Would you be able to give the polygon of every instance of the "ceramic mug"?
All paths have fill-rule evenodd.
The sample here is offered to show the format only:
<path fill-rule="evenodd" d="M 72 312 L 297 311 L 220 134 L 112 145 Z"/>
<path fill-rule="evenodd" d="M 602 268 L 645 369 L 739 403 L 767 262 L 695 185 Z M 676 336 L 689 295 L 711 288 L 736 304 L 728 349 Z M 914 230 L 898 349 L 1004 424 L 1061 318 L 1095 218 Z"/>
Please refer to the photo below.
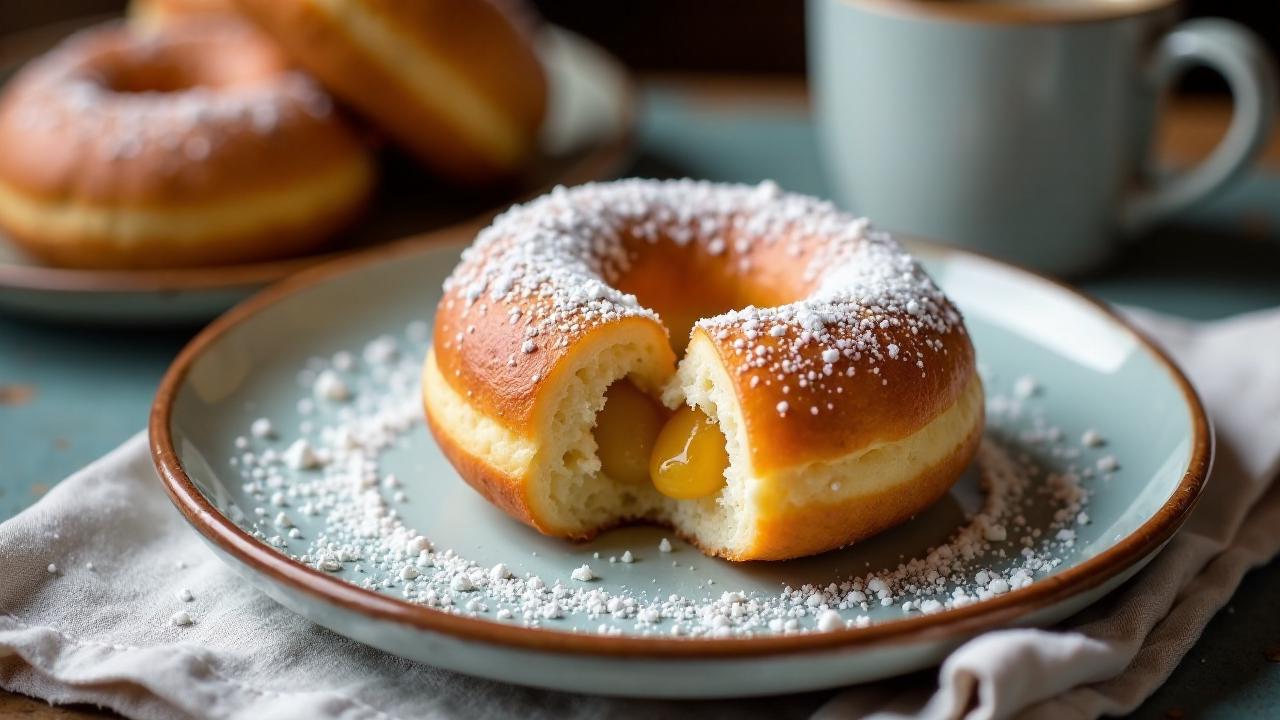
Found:
<path fill-rule="evenodd" d="M 808 29 L 811 79 L 819 137 L 837 193 L 847 207 L 886 228 L 969 247 L 1049 272 L 1069 274 L 1093 268 L 1108 258 L 1118 238 L 1129 237 L 1223 189 L 1246 170 L 1268 137 L 1275 104 L 1274 72 L 1264 45 L 1247 29 L 1225 20 L 1195 20 L 1176 25 L 1176 0 L 808 0 Z M 1152 137 L 1161 93 L 1180 72 L 1193 65 L 1209 66 L 1226 78 L 1234 98 L 1234 113 L 1228 132 L 1213 153 L 1197 167 L 1175 175 L 1156 174 L 1152 161 Z"/>

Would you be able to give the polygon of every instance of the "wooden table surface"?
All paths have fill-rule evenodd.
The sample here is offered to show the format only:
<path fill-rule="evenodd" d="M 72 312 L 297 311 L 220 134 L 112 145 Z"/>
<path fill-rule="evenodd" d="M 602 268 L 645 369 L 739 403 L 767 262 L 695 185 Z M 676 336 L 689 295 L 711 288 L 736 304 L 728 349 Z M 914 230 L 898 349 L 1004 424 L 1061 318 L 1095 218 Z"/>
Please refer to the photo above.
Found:
<path fill-rule="evenodd" d="M 741 114 L 774 112 L 778 108 L 803 111 L 808 105 L 803 83 L 788 79 L 775 80 L 710 78 L 660 78 L 650 84 L 649 101 L 656 93 L 666 97 L 675 95 L 692 106 L 713 106 L 720 112 Z M 1159 134 L 1158 145 L 1161 159 L 1171 165 L 1185 166 L 1206 155 L 1222 135 L 1230 117 L 1230 108 L 1223 100 L 1182 100 L 1173 102 Z M 111 716 L 111 713 L 88 707 L 52 707 L 41 701 L 0 691 L 0 718 L 85 718 Z M 1262 163 L 1269 168 L 1280 169 L 1280 133 L 1276 133 L 1266 148 Z M 660 133 L 649 133 L 647 142 L 661 144 Z M 1181 712 L 1176 707 L 1156 710 L 1160 714 Z M 650 122 L 651 113 L 647 107 L 644 122 Z M 651 148 L 661 154 L 663 147 Z M 1184 664 L 1195 661 L 1190 657 Z"/>

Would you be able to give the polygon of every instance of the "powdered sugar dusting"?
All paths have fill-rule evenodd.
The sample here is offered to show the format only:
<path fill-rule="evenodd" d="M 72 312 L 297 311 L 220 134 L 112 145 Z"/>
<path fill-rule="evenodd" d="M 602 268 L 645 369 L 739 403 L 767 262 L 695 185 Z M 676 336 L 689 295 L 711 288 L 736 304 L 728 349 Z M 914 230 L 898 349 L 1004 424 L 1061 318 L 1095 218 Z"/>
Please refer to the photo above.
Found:
<path fill-rule="evenodd" d="M 873 366 L 886 362 L 908 363 L 924 373 L 928 353 L 946 353 L 941 335 L 963 331 L 961 318 L 934 283 L 888 234 L 873 230 L 867 221 L 842 212 L 824 200 L 782 192 L 776 184 L 730 185 L 688 180 L 632 180 L 564 188 L 508 211 L 482 232 L 445 285 L 447 309 L 459 305 L 464 324 L 472 314 L 500 313 L 527 336 L 519 351 L 506 359 L 513 368 L 539 348 L 565 347 L 591 328 L 628 317 L 658 317 L 638 299 L 614 287 L 632 266 L 637 247 L 662 242 L 697 246 L 710 255 L 735 257 L 737 272 L 749 277 L 756 246 L 779 247 L 800 264 L 803 283 L 813 288 L 806 298 L 774 308 L 745 307 L 697 322 L 711 336 L 732 342 L 738 372 L 766 372 L 765 382 L 793 383 L 820 393 L 833 373 L 880 372 Z M 466 333 L 440 339 L 444 348 L 466 342 Z"/>
<path fill-rule="evenodd" d="M 297 71 L 283 69 L 277 77 L 217 88 L 199 85 L 168 91 L 118 92 L 109 86 L 96 64 L 104 55 L 116 58 L 111 62 L 137 65 L 164 62 L 163 54 L 187 44 L 235 37 L 237 31 L 221 26 L 199 39 L 153 33 L 136 35 L 121 25 L 111 24 L 78 32 L 23 70 L 15 80 L 23 89 L 25 101 L 15 106 L 15 123 L 25 133 L 57 133 L 69 141 L 91 140 L 109 162 L 126 162 L 146 153 L 161 160 L 165 168 L 204 163 L 221 150 L 229 135 L 252 134 L 269 137 L 285 124 L 302 118 L 323 119 L 331 113 L 332 100 L 312 77 Z M 118 46 L 107 42 L 112 39 L 122 39 Z M 228 42 L 227 50 L 239 48 Z"/>

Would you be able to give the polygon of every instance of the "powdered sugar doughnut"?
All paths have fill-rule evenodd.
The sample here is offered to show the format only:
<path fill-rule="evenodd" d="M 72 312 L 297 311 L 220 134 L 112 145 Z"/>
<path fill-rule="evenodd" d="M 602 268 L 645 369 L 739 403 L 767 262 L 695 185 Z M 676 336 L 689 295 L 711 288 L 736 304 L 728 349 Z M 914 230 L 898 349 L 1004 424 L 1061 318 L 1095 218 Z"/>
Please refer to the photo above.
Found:
<path fill-rule="evenodd" d="M 975 453 L 984 419 L 982 389 L 961 315 L 908 254 L 889 236 L 819 200 L 780 192 L 771 182 L 754 187 L 696 182 L 630 180 L 558 191 L 503 214 L 479 236 L 445 286 L 423 379 L 427 420 L 446 454 L 465 479 L 506 512 L 547 534 L 584 539 L 609 526 L 638 519 L 669 524 L 707 552 L 737 560 L 790 558 L 839 547 L 901 522 L 944 494 Z M 629 472 L 613 446 L 645 441 L 653 433 L 649 483 Z M 647 418 L 644 400 L 617 400 L 629 410 L 620 420 L 610 410 L 624 383 L 671 409 L 696 408 Z M 688 438 L 670 429 L 679 417 L 693 428 Z"/>
<path fill-rule="evenodd" d="M 130 268 L 210 265 L 288 256 L 315 248 L 353 217 L 366 200 L 374 179 L 371 155 L 335 111 L 330 97 L 307 76 L 291 69 L 275 47 L 246 26 L 231 22 L 212 22 L 141 33 L 116 23 L 81 32 L 25 67 L 6 88 L 0 102 L 0 224 L 10 236 L 51 263 L 77 267 Z"/>

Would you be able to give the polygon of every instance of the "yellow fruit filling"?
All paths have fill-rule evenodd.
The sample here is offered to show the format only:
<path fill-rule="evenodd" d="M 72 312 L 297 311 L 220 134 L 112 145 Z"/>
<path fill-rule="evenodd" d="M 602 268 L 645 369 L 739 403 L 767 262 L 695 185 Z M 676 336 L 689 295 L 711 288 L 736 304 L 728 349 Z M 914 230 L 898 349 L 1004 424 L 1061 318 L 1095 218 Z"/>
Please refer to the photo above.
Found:
<path fill-rule="evenodd" d="M 655 402 L 631 383 L 624 380 L 613 384 L 608 390 L 604 407 L 597 416 L 593 432 L 603 472 L 615 480 L 639 484 L 649 481 L 649 463 L 654 443 L 663 425 L 662 412 Z"/>
<path fill-rule="evenodd" d="M 682 407 L 664 425 L 655 442 L 649 464 L 650 475 L 655 488 L 664 495 L 677 499 L 697 499 L 716 494 L 725 484 L 725 472 L 729 464 L 724 437 L 716 423 L 700 410 L 690 407 Z"/>
<path fill-rule="evenodd" d="M 664 495 L 677 499 L 697 499 L 716 494 L 726 484 L 724 475 L 729 463 L 724 437 L 716 423 L 700 410 L 684 406 L 664 421 L 663 410 L 650 398 L 628 381 L 613 383 L 606 393 L 604 407 L 597 416 L 593 434 L 602 471 L 613 480 L 637 484 L 649 481 Z"/>

